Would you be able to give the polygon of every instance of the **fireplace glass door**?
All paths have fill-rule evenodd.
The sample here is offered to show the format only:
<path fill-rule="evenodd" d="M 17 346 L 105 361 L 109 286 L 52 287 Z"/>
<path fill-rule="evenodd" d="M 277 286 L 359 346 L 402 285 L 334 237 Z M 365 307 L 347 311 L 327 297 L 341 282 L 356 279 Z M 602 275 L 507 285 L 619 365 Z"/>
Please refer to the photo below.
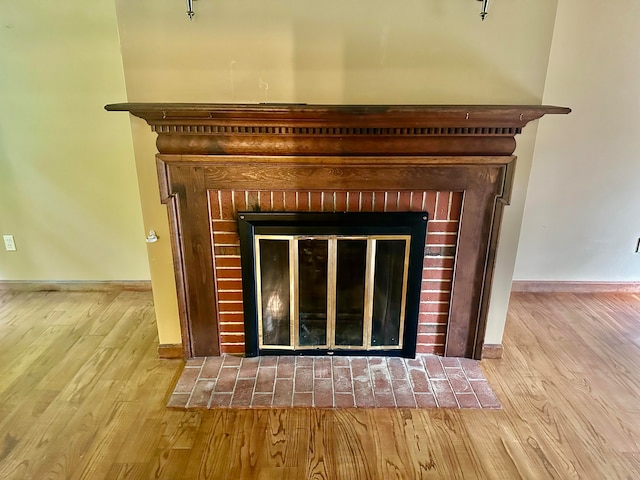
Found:
<path fill-rule="evenodd" d="M 402 349 L 402 341 L 411 237 L 406 235 L 336 236 L 290 236 L 256 235 L 255 248 L 258 309 L 259 349 L 307 349 L 348 350 Z"/>
<path fill-rule="evenodd" d="M 245 332 L 248 354 L 268 353 L 347 353 L 371 351 L 400 355 L 414 350 L 426 220 L 425 213 L 375 214 L 383 226 L 376 225 L 371 214 L 319 214 L 297 215 L 294 221 L 277 221 L 285 214 L 241 213 L 240 229 L 245 307 Z M 411 334 L 407 347 L 407 328 Z M 394 225 L 404 218 L 405 224 Z"/>

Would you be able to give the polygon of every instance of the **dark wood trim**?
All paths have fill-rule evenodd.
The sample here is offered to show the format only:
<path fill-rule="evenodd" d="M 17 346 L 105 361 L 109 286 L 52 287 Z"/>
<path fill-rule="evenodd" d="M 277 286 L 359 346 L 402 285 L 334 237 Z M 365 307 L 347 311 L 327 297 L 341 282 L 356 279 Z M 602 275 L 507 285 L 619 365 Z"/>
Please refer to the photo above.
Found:
<path fill-rule="evenodd" d="M 119 290 L 132 291 L 151 291 L 151 282 L 146 280 L 138 281 L 18 281 L 0 280 L 0 290 L 35 291 L 61 291 L 76 292 L 99 291 L 115 291 Z"/>
<path fill-rule="evenodd" d="M 482 348 L 482 359 L 501 359 L 503 356 L 503 344 L 484 344 Z"/>
<path fill-rule="evenodd" d="M 457 245 L 447 338 L 446 355 L 481 358 L 497 243 L 503 207 L 509 200 L 513 180 L 515 137 L 528 122 L 549 114 L 567 114 L 568 108 L 544 106 L 384 106 L 159 104 L 117 104 L 104 107 L 110 111 L 127 111 L 146 120 L 157 134 L 158 172 L 162 199 L 169 207 L 185 357 L 218 355 L 219 346 L 214 263 L 207 195 L 216 190 L 398 191 L 421 190 L 463 192 L 464 198 Z"/>
<path fill-rule="evenodd" d="M 158 357 L 162 359 L 184 359 L 184 350 L 182 344 L 160 344 L 158 347 Z"/>
<path fill-rule="evenodd" d="M 640 282 L 604 282 L 582 281 L 512 281 L 512 292 L 551 293 L 559 293 L 563 292 L 568 293 L 640 293 Z"/>

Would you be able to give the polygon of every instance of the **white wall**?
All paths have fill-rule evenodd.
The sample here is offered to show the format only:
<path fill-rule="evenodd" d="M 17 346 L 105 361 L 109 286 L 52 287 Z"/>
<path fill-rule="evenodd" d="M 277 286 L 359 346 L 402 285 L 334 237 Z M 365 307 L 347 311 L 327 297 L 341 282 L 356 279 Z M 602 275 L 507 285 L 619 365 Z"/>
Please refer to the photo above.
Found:
<path fill-rule="evenodd" d="M 514 277 L 518 280 L 589 281 L 640 281 L 640 254 L 633 253 L 640 233 L 640 2 L 636 0 L 563 0 L 559 2 L 543 103 L 569 105 L 574 111 L 567 117 L 548 117 L 540 122 Z"/>

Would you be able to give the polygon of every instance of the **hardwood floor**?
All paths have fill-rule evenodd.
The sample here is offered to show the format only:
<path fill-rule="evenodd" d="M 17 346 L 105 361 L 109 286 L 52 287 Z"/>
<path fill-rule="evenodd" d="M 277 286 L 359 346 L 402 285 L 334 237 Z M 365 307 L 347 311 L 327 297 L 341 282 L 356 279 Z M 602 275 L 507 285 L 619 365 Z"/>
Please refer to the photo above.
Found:
<path fill-rule="evenodd" d="M 640 479 L 640 296 L 631 294 L 513 294 L 502 359 L 483 361 L 483 370 L 505 407 L 502 411 L 459 410 L 234 410 L 183 412 L 166 410 L 165 402 L 180 372 L 181 361 L 157 359 L 157 339 L 150 293 L 125 291 L 102 292 L 1 292 L 0 300 L 0 478 L 5 479 L 319 479 L 520 479 Z"/>

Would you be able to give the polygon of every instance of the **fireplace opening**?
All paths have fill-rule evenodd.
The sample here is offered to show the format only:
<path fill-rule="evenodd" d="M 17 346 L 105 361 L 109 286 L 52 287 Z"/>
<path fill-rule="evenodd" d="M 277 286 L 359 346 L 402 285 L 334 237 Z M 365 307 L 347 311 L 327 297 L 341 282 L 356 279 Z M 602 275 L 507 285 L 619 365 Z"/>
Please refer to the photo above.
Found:
<path fill-rule="evenodd" d="M 245 355 L 250 356 L 265 354 L 344 354 L 349 355 L 366 352 L 382 355 L 413 357 L 416 349 L 417 329 L 427 218 L 427 212 L 351 213 L 300 213 L 238 212 L 245 320 Z"/>

